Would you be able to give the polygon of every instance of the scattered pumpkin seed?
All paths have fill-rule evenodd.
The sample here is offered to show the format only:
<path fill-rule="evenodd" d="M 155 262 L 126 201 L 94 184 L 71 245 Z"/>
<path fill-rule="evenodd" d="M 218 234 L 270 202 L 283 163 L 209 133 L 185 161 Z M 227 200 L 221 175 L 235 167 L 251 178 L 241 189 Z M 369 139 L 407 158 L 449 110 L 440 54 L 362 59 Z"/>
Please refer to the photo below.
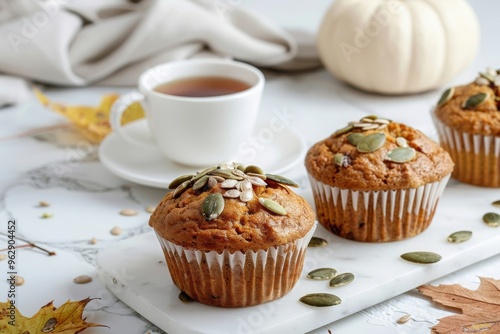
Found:
<path fill-rule="evenodd" d="M 293 187 L 298 187 L 300 186 L 296 183 L 285 177 L 279 175 L 271 174 L 265 174 L 267 178 L 266 180 L 268 179 L 277 183 L 288 186 Z"/>
<path fill-rule="evenodd" d="M 234 188 L 239 181 L 234 179 L 225 179 L 221 184 L 221 188 L 223 188 L 227 189 Z"/>
<path fill-rule="evenodd" d="M 122 229 L 118 226 L 116 226 L 112 228 L 110 232 L 113 235 L 117 235 L 115 236 L 122 234 Z"/>
<path fill-rule="evenodd" d="M 207 184 L 209 177 L 210 176 L 205 175 L 197 180 L 192 186 L 193 190 L 197 190 L 202 188 Z"/>
<path fill-rule="evenodd" d="M 237 169 L 233 169 L 235 170 L 232 170 L 232 173 L 237 176 L 242 177 L 246 176 L 245 175 L 245 173 L 241 170 Z"/>
<path fill-rule="evenodd" d="M 173 192 L 172 196 L 173 198 L 177 198 L 185 191 L 190 187 L 191 183 L 190 179 L 180 184 Z"/>
<path fill-rule="evenodd" d="M 21 276 L 20 275 L 16 275 L 15 278 L 15 286 L 20 286 L 24 284 L 25 283 L 25 279 Z"/>
<path fill-rule="evenodd" d="M 396 140 L 396 144 L 400 147 L 408 147 L 408 143 L 406 139 L 403 137 L 397 137 Z"/>
<path fill-rule="evenodd" d="M 316 280 L 326 280 L 334 278 L 337 273 L 336 269 L 330 268 L 320 268 L 312 271 L 307 274 L 307 278 L 308 278 Z"/>
<path fill-rule="evenodd" d="M 352 145 L 355 146 L 357 146 L 360 140 L 365 137 L 365 135 L 361 133 L 359 133 L 353 132 L 355 133 L 350 133 L 347 137 L 348 142 Z"/>
<path fill-rule="evenodd" d="M 373 130 L 378 129 L 380 125 L 378 124 L 365 124 L 362 128 L 363 131 Z"/>
<path fill-rule="evenodd" d="M 365 127 L 365 126 L 369 126 L 372 124 L 360 122 L 356 122 L 351 125 L 355 128 L 361 128 L 361 129 Z"/>
<path fill-rule="evenodd" d="M 495 79 L 496 73 L 494 74 L 488 71 L 488 73 L 481 72 L 479 73 L 480 77 L 481 77 L 487 80 L 492 83 Z"/>
<path fill-rule="evenodd" d="M 438 106 L 444 105 L 447 102 L 453 97 L 455 92 L 455 88 L 453 87 L 446 89 L 441 96 L 438 102 Z"/>
<path fill-rule="evenodd" d="M 398 147 L 388 152 L 386 159 L 386 160 L 397 163 L 403 163 L 411 161 L 416 155 L 416 150 L 410 147 Z"/>
<path fill-rule="evenodd" d="M 246 167 L 244 171 L 246 175 L 247 174 L 251 173 L 263 175 L 265 174 L 263 170 L 259 167 L 254 165 L 250 165 Z"/>
<path fill-rule="evenodd" d="M 335 164 L 339 166 L 343 166 L 344 156 L 342 153 L 336 153 L 334 156 L 334 160 Z"/>
<path fill-rule="evenodd" d="M 330 287 L 337 287 L 346 285 L 350 283 L 354 280 L 354 275 L 351 273 L 342 273 L 332 278 L 329 283 Z"/>
<path fill-rule="evenodd" d="M 222 212 L 224 208 L 224 199 L 220 193 L 215 193 L 208 195 L 205 199 L 202 204 L 202 214 L 206 220 L 212 220 L 218 217 Z"/>
<path fill-rule="evenodd" d="M 250 176 L 252 177 L 248 177 L 248 181 L 252 184 L 256 186 L 265 186 L 268 184 L 265 181 L 258 177 L 256 177 Z"/>
<path fill-rule="evenodd" d="M 323 247 L 328 245 L 328 243 L 325 239 L 318 237 L 312 237 L 309 243 L 308 242 L 308 247 Z"/>
<path fill-rule="evenodd" d="M 243 191 L 248 190 L 252 190 L 252 183 L 248 180 L 246 179 L 241 182 L 241 190 Z"/>
<path fill-rule="evenodd" d="M 489 75 L 494 77 L 495 75 L 496 77 L 497 71 L 490 67 L 487 67 L 486 69 L 486 73 L 490 74 Z"/>
<path fill-rule="evenodd" d="M 213 176 L 209 176 L 208 179 L 207 183 L 207 187 L 210 189 L 217 185 L 218 181 Z"/>
<path fill-rule="evenodd" d="M 94 237 L 89 240 L 89 244 L 92 244 L 93 245 L 97 243 L 97 239 Z"/>
<path fill-rule="evenodd" d="M 127 216 L 134 216 L 138 214 L 139 213 L 135 210 L 131 209 L 124 209 L 120 211 L 120 215 Z"/>
<path fill-rule="evenodd" d="M 344 168 L 350 165 L 351 165 L 352 160 L 349 155 L 348 156 L 347 154 L 343 156 L 342 167 L 344 167 Z"/>
<path fill-rule="evenodd" d="M 347 133 L 356 128 L 363 131 L 374 130 L 380 130 L 385 129 L 391 121 L 387 119 L 381 118 L 377 118 L 379 117 L 372 115 L 363 117 L 360 121 L 353 121 L 349 122 L 347 126 L 335 132 L 333 136 L 339 136 L 343 134 Z M 357 145 L 356 142 L 359 139 L 352 135 L 350 141 L 348 142 L 352 143 L 354 139 L 354 145 Z"/>
<path fill-rule="evenodd" d="M 169 186 L 168 184 L 168 189 L 175 189 L 180 185 L 185 182 L 190 180 L 196 175 L 182 175 L 170 182 Z"/>
<path fill-rule="evenodd" d="M 387 125 L 392 122 L 390 121 L 392 120 L 381 118 L 379 118 L 374 120 L 374 123 L 377 123 L 383 125 Z"/>
<path fill-rule="evenodd" d="M 432 252 L 416 251 L 418 252 L 410 252 L 402 254 L 401 257 L 402 258 L 407 261 L 415 263 L 428 264 L 439 262 L 442 258 L 440 255 Z"/>
<path fill-rule="evenodd" d="M 226 191 L 223 196 L 229 198 L 239 198 L 242 192 L 236 189 L 231 189 L 227 191 Z"/>
<path fill-rule="evenodd" d="M 147 206 L 145 209 L 145 211 L 151 214 L 155 211 L 156 207 L 154 206 Z"/>
<path fill-rule="evenodd" d="M 50 205 L 51 204 L 45 201 L 40 201 L 38 206 L 41 207 L 49 207 Z"/>
<path fill-rule="evenodd" d="M 0 254 L 0 261 L 4 260 L 8 257 L 7 256 L 6 254 Z"/>
<path fill-rule="evenodd" d="M 251 173 L 247 173 L 247 176 L 252 177 L 257 177 L 263 180 L 267 180 L 265 179 L 267 178 L 265 174 L 261 174 L 253 173 L 249 172 Z"/>
<path fill-rule="evenodd" d="M 92 281 L 92 277 L 85 275 L 82 275 L 75 277 L 73 280 L 74 283 L 79 284 L 84 284 L 88 283 Z"/>
<path fill-rule="evenodd" d="M 235 174 L 231 171 L 235 171 L 231 169 L 216 169 L 208 173 L 208 175 L 213 175 L 220 176 L 226 179 L 231 179 L 242 180 L 243 178 L 244 177 Z"/>
<path fill-rule="evenodd" d="M 259 197 L 259 202 L 267 209 L 272 212 L 281 215 L 286 215 L 286 210 L 278 203 L 270 199 L 261 197 L 260 199 Z"/>
<path fill-rule="evenodd" d="M 494 84 L 497 88 L 498 87 L 500 86 L 500 75 L 498 75 L 495 77 Z"/>
<path fill-rule="evenodd" d="M 193 301 L 193 299 L 188 295 L 184 292 L 180 292 L 179 297 L 178 295 L 179 300 L 183 302 L 184 303 L 188 303 Z"/>
<path fill-rule="evenodd" d="M 354 127 L 351 125 L 347 125 L 347 126 L 338 130 L 334 133 L 334 136 L 339 136 L 346 133 L 350 132 Z"/>
<path fill-rule="evenodd" d="M 482 77 L 478 77 L 475 81 L 476 84 L 481 86 L 485 86 L 490 85 L 490 81 L 489 80 Z"/>
<path fill-rule="evenodd" d="M 341 299 L 337 296 L 331 294 L 325 293 L 315 293 L 311 294 L 308 294 L 300 298 L 300 302 L 301 302 L 308 305 L 316 307 L 327 307 L 337 305 L 341 303 Z"/>
<path fill-rule="evenodd" d="M 488 98 L 488 94 L 486 93 L 479 93 L 470 97 L 466 100 L 462 106 L 463 109 L 471 109 L 476 107 L 483 103 Z"/>
<path fill-rule="evenodd" d="M 470 231 L 458 231 L 453 233 L 448 236 L 447 241 L 451 243 L 459 243 L 467 241 L 472 237 L 472 232 Z"/>
<path fill-rule="evenodd" d="M 409 314 L 405 314 L 407 315 L 404 315 L 397 320 L 398 325 L 399 324 L 403 324 L 407 322 L 411 319 L 411 315 Z"/>
<path fill-rule="evenodd" d="M 375 132 L 377 133 L 372 133 L 366 136 L 359 141 L 357 147 L 358 152 L 367 153 L 373 152 L 381 148 L 384 144 L 386 140 L 386 135 L 383 133 Z"/>
<path fill-rule="evenodd" d="M 219 183 L 223 182 L 225 179 L 225 178 L 218 176 L 214 175 L 209 176 L 214 179 Z"/>
<path fill-rule="evenodd" d="M 39 217 L 43 219 L 48 219 L 53 217 L 55 215 L 48 213 L 41 213 L 43 214 Z"/>
<path fill-rule="evenodd" d="M 242 202 L 248 202 L 253 199 L 253 190 L 249 189 L 246 189 L 241 191 L 240 197 L 239 197 Z"/>
<path fill-rule="evenodd" d="M 496 213 L 490 212 L 488 213 L 487 213 L 483 216 L 483 220 L 487 225 L 492 227 L 496 227 L 500 226 L 500 215 Z"/>
<path fill-rule="evenodd" d="M 500 207 L 500 200 L 499 200 L 492 202 L 492 205 L 496 207 Z"/>
<path fill-rule="evenodd" d="M 240 163 L 233 163 L 233 166 L 236 167 L 234 168 L 239 170 L 243 172 L 244 172 L 246 167 L 244 167 L 246 166 Z"/>
<path fill-rule="evenodd" d="M 200 172 L 199 172 L 194 176 L 192 177 L 191 182 L 195 182 L 202 177 L 219 168 L 217 166 L 213 166 L 205 169 Z"/>

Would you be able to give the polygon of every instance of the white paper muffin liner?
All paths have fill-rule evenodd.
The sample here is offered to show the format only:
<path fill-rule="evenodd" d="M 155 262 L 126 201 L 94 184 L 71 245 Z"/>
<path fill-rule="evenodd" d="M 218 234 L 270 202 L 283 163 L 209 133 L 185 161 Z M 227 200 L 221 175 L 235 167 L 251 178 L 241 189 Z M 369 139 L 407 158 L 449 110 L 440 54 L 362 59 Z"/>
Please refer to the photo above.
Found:
<path fill-rule="evenodd" d="M 450 177 L 449 174 L 439 181 L 427 184 L 417 188 L 382 191 L 356 191 L 329 186 L 315 179 L 309 173 L 309 178 L 312 188 L 319 222 L 333 233 L 347 239 L 365 242 L 383 242 L 400 240 L 412 237 L 424 231 L 431 223 L 437 204 Z"/>
<path fill-rule="evenodd" d="M 303 237 L 287 244 L 270 248 L 266 250 L 253 251 L 249 250 L 245 252 L 237 251 L 233 253 L 226 251 L 219 253 L 213 251 L 207 252 L 186 248 L 175 244 L 156 234 L 163 250 L 171 277 L 175 285 L 195 300 L 205 304 L 224 307 L 240 307 L 256 305 L 280 298 L 291 290 L 300 276 L 302 270 L 306 249 L 316 227 L 316 222 L 309 232 Z"/>
<path fill-rule="evenodd" d="M 437 118 L 434 112 L 432 112 L 434 123 L 438 132 L 440 142 L 444 149 L 448 151 L 455 164 L 455 168 L 452 176 L 462 182 L 475 185 L 487 187 L 500 187 L 500 136 L 487 136 L 458 131 L 446 125 Z"/>

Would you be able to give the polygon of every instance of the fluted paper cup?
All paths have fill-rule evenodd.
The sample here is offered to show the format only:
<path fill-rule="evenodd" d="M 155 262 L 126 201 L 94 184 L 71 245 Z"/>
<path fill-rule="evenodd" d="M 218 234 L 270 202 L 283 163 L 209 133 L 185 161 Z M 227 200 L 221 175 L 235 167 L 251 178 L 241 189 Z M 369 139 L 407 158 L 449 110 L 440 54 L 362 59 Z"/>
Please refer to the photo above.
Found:
<path fill-rule="evenodd" d="M 406 239 L 417 235 L 425 230 L 430 224 L 434 215 L 439 199 L 451 175 L 447 175 L 438 182 L 429 183 L 417 188 L 381 191 L 356 191 L 329 186 L 315 179 L 309 174 L 315 202 L 318 220 L 324 227 L 340 237 L 352 240 L 366 242 L 386 242 Z"/>
<path fill-rule="evenodd" d="M 162 238 L 157 234 L 158 239 L 162 247 L 171 277 L 175 285 L 195 300 L 205 304 L 223 307 L 242 307 L 260 304 L 280 298 L 292 289 L 300 276 L 302 269 L 307 246 L 314 232 L 315 226 L 303 237 L 287 244 L 263 250 L 253 251 L 249 250 L 245 252 L 239 251 L 233 252 L 225 251 L 218 253 L 214 251 L 206 252 L 182 247 Z"/>
<path fill-rule="evenodd" d="M 500 187 L 500 136 L 488 136 L 468 133 L 456 130 L 446 125 L 437 118 L 432 112 L 433 120 L 439 136 L 441 146 L 449 153 L 455 164 L 455 168 L 452 174 L 452 177 L 462 182 L 469 184 L 486 187 Z"/>

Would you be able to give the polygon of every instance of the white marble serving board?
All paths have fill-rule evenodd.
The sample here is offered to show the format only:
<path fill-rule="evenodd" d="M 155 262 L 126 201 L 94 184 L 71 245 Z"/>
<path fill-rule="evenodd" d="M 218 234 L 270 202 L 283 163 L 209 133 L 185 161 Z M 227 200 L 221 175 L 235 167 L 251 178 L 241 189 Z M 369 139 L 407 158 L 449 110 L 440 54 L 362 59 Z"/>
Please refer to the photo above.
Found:
<path fill-rule="evenodd" d="M 482 215 L 487 212 L 500 210 L 491 206 L 491 202 L 500 199 L 499 189 L 486 189 L 464 185 L 452 180 L 444 193 L 431 226 L 421 235 L 404 241 L 380 244 L 354 242 L 334 236 L 320 226 L 314 234 L 329 240 L 329 245 L 324 248 L 310 248 L 307 253 L 302 277 L 291 292 L 279 300 L 258 306 L 235 309 L 228 309 L 206 306 L 196 302 L 185 304 L 178 300 L 179 290 L 173 285 L 163 258 L 163 254 L 153 232 L 119 242 L 99 253 L 97 259 L 97 275 L 110 291 L 146 318 L 170 334 L 187 333 L 247 334 L 252 333 L 304 333 L 339 319 L 484 259 L 500 253 L 500 228 L 489 227 L 482 222 Z M 321 267 L 332 267 L 341 272 L 352 272 L 356 278 L 351 284 L 336 288 L 330 288 L 327 281 L 315 281 L 305 278 L 306 272 Z M 324 308 L 313 308 L 300 303 L 299 298 L 307 293 L 330 292 L 343 299 L 340 305 Z M 444 258 L 436 264 L 426 265 L 410 263 L 401 259 L 400 254 L 411 251 L 434 251 Z M 451 244 L 446 241 L 448 235 L 459 230 L 473 230 L 473 238 L 462 244 Z"/>

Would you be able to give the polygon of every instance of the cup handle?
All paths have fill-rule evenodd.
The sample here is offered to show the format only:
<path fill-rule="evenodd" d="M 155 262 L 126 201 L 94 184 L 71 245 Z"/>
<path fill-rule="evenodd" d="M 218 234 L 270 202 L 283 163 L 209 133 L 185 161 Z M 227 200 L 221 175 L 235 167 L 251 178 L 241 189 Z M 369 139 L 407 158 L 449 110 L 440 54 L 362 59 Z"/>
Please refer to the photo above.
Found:
<path fill-rule="evenodd" d="M 144 108 L 143 103 L 144 99 L 144 95 L 138 91 L 134 91 L 129 93 L 122 95 L 116 100 L 112 106 L 110 114 L 110 124 L 113 131 L 126 142 L 133 145 L 144 148 L 151 148 L 151 144 L 141 140 L 134 138 L 124 131 L 121 122 L 122 116 L 126 109 L 133 103 L 137 102 Z"/>

